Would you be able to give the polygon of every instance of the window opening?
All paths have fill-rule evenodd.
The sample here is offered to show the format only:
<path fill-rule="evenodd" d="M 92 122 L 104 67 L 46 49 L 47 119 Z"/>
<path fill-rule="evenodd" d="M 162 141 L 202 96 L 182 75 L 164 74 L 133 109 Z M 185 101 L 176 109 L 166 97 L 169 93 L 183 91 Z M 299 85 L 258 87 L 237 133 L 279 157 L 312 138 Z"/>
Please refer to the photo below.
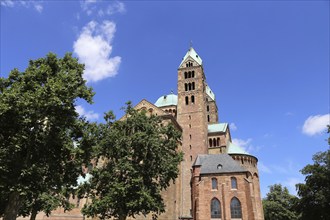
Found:
<path fill-rule="evenodd" d="M 189 103 L 189 99 L 187 95 L 185 98 L 185 102 L 187 106 Z"/>
<path fill-rule="evenodd" d="M 240 201 L 235 197 L 231 200 L 230 208 L 231 210 L 231 218 L 242 218 L 241 205 Z"/>
<path fill-rule="evenodd" d="M 237 179 L 235 177 L 231 177 L 231 188 L 233 189 L 237 189 Z"/>
<path fill-rule="evenodd" d="M 215 198 L 214 197 L 211 201 L 211 218 L 221 218 L 221 209 L 219 200 Z"/>
<path fill-rule="evenodd" d="M 191 96 L 191 102 L 194 103 L 195 103 L 195 97 L 193 96 Z"/>
<path fill-rule="evenodd" d="M 212 178 L 212 189 L 214 190 L 218 189 L 218 183 L 216 178 Z"/>

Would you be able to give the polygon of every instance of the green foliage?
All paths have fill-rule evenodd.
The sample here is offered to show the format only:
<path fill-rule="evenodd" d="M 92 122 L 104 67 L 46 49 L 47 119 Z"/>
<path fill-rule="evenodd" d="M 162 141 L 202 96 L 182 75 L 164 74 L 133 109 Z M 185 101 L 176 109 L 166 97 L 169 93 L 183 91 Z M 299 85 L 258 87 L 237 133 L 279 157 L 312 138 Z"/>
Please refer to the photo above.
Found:
<path fill-rule="evenodd" d="M 111 111 L 105 115 L 106 124 L 101 124 L 101 137 L 99 145 L 95 150 L 95 157 L 99 158 L 98 165 L 93 169 L 91 181 L 83 186 L 92 201 L 83 208 L 83 213 L 88 216 L 97 216 L 103 219 L 113 217 L 121 219 L 139 214 L 145 214 L 153 213 L 155 218 L 159 213 L 164 212 L 164 203 L 161 195 L 161 191 L 167 189 L 171 182 L 175 180 L 178 175 L 178 166 L 182 159 L 182 153 L 177 152 L 178 141 L 181 135 L 179 131 L 170 124 L 163 126 L 159 117 L 153 115 L 148 117 L 144 112 L 134 110 L 129 102 L 126 108 L 126 116 L 122 120 L 114 121 L 114 116 Z"/>
<path fill-rule="evenodd" d="M 51 53 L 44 58 L 30 61 L 28 67 L 23 73 L 15 69 L 9 73 L 8 78 L 0 78 L 0 174 L 1 178 L 0 187 L 1 202 L 0 215 L 4 213 L 5 219 L 13 219 L 20 208 L 24 214 L 31 211 L 24 208 L 35 206 L 42 201 L 48 201 L 45 196 L 58 196 L 64 188 L 69 188 L 76 184 L 76 180 L 81 171 L 81 164 L 89 160 L 89 152 L 94 139 L 93 132 L 95 125 L 91 125 L 78 115 L 75 110 L 75 102 L 78 97 L 91 103 L 93 95 L 92 89 L 86 86 L 82 74 L 85 67 L 68 53 L 61 60 Z M 14 212 L 11 217 L 5 215 Z"/>
<path fill-rule="evenodd" d="M 302 214 L 302 220 L 309 219 L 330 220 L 330 150 L 326 150 L 328 151 L 316 153 L 313 157 L 314 164 L 306 166 L 301 170 L 302 174 L 306 175 L 305 179 L 305 183 L 297 184 L 298 194 L 300 197 L 300 201 L 298 207 Z"/>
<path fill-rule="evenodd" d="M 271 186 L 270 185 L 270 190 L 265 199 L 263 199 L 263 204 L 264 214 L 265 220 L 294 220 L 298 219 L 298 215 L 295 211 L 295 206 L 298 200 L 298 198 L 292 195 L 290 195 L 288 189 L 280 184 L 275 184 Z"/>

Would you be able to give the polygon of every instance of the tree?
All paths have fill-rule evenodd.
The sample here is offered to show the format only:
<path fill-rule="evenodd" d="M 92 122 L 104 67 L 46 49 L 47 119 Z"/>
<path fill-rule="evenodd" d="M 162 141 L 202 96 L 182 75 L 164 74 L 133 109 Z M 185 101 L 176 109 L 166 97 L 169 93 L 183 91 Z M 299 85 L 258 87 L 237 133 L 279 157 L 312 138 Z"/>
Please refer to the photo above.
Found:
<path fill-rule="evenodd" d="M 95 157 L 99 159 L 96 166 L 91 173 L 92 177 L 89 182 L 83 187 L 87 188 L 87 194 L 93 201 L 85 205 L 82 211 L 85 215 L 94 217 L 97 216 L 102 219 L 114 217 L 123 220 L 130 216 L 153 213 L 154 219 L 159 214 L 165 210 L 164 204 L 161 194 L 161 190 L 166 190 L 170 183 L 176 179 L 178 175 L 178 166 L 182 159 L 182 154 L 177 151 L 180 133 L 172 124 L 163 125 L 160 118 L 153 115 L 147 116 L 145 111 L 136 111 L 129 102 L 126 108 L 126 115 L 124 119 L 114 122 L 114 115 L 110 112 L 105 115 L 106 124 L 101 125 L 101 135 L 100 142 L 96 151 Z"/>
<path fill-rule="evenodd" d="M 298 219 L 298 213 L 295 212 L 295 206 L 297 202 L 298 198 L 292 195 L 290 195 L 288 189 L 280 184 L 275 184 L 270 186 L 270 190 L 265 199 L 263 199 L 263 204 L 264 214 L 265 220 L 293 220 Z"/>
<path fill-rule="evenodd" d="M 92 104 L 93 90 L 85 85 L 85 81 L 82 76 L 85 67 L 68 53 L 61 60 L 51 53 L 44 58 L 30 61 L 26 70 L 22 73 L 17 69 L 12 70 L 7 78 L 0 78 L 0 174 L 1 178 L 0 185 L 0 215 L 4 216 L 4 220 L 13 220 L 23 208 L 32 207 L 28 212 L 36 212 L 41 210 L 42 206 L 37 207 L 37 202 L 46 201 L 43 197 L 51 195 L 55 198 L 65 188 L 69 188 L 76 184 L 77 177 L 81 172 L 81 163 L 89 161 L 89 150 L 93 143 L 92 126 L 77 114 L 75 110 L 75 102 L 78 97 Z"/>
<path fill-rule="evenodd" d="M 305 179 L 305 183 L 301 183 L 296 185 L 300 197 L 300 201 L 297 208 L 301 211 L 303 220 L 311 219 L 328 220 L 330 219 L 330 150 L 326 150 L 328 151 L 316 153 L 313 157 L 314 164 L 308 165 L 304 167 L 301 171 L 302 175 L 306 175 Z M 330 127 L 328 124 L 328 133 L 330 133 Z M 328 138 L 328 142 L 330 146 L 330 138 Z"/>

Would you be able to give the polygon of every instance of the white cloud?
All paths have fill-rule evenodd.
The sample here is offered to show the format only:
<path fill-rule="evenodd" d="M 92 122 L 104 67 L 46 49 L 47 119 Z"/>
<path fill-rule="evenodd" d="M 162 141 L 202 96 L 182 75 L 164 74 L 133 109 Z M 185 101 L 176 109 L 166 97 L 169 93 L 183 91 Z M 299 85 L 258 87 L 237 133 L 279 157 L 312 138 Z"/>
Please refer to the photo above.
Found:
<path fill-rule="evenodd" d="M 117 13 L 122 13 L 126 12 L 126 10 L 125 6 L 123 2 L 116 1 L 114 2 L 108 6 L 107 11 L 106 9 L 106 14 L 109 15 L 111 15 Z"/>
<path fill-rule="evenodd" d="M 1 2 L 1 6 L 8 7 L 13 7 L 14 5 L 14 1 L 10 0 L 2 0 Z"/>
<path fill-rule="evenodd" d="M 247 152 L 249 153 L 252 149 L 253 151 L 253 146 L 249 143 L 253 140 L 250 138 L 246 139 L 248 140 L 238 139 L 233 139 L 232 142 L 236 145 L 240 146 L 241 147 Z"/>
<path fill-rule="evenodd" d="M 302 130 L 303 133 L 307 135 L 311 136 L 322 133 L 322 132 L 326 130 L 328 124 L 329 126 L 330 122 L 330 114 L 327 114 L 323 115 L 317 115 L 308 117 L 307 120 L 305 120 Z"/>
<path fill-rule="evenodd" d="M 116 26 L 114 22 L 109 21 L 105 20 L 102 24 L 98 24 L 97 22 L 93 21 L 89 22 L 83 29 L 77 40 L 75 41 L 73 46 L 74 50 L 78 57 L 80 62 L 84 63 L 85 65 L 84 77 L 87 81 L 94 82 L 110 77 L 116 76 L 122 58 L 118 56 L 114 57 L 110 57 L 112 50 L 112 46 L 111 44 L 116 30 Z"/>
<path fill-rule="evenodd" d="M 19 0 L 21 1 L 5 0 L 1 0 L 1 6 L 7 7 L 22 6 L 26 8 L 28 8 L 32 7 L 37 11 L 40 13 L 41 13 L 43 9 L 42 2 L 43 1 L 27 1 Z"/>
<path fill-rule="evenodd" d="M 229 126 L 231 131 L 236 131 L 237 130 L 237 126 L 233 123 L 229 123 L 231 124 Z"/>
<path fill-rule="evenodd" d="M 38 3 L 34 5 L 34 7 L 40 14 L 42 12 L 43 8 L 43 6 L 39 3 Z"/>
<path fill-rule="evenodd" d="M 269 167 L 268 167 L 265 165 L 260 161 L 259 163 L 258 161 L 258 168 L 261 172 L 266 173 L 272 173 L 272 172 Z"/>
<path fill-rule="evenodd" d="M 81 106 L 79 105 L 75 107 L 76 111 L 80 116 L 84 116 L 87 120 L 97 120 L 99 118 L 99 114 L 95 113 L 92 111 L 87 111 Z"/>
<path fill-rule="evenodd" d="M 86 12 L 87 15 L 91 15 L 95 13 L 93 12 L 97 12 L 97 15 L 101 17 L 105 15 L 112 15 L 118 13 L 125 13 L 126 11 L 125 3 L 117 1 L 113 1 L 105 7 L 104 4 L 95 4 L 98 3 L 105 3 L 104 1 L 90 0 L 86 0 L 81 2 L 81 7 L 84 12 Z"/>

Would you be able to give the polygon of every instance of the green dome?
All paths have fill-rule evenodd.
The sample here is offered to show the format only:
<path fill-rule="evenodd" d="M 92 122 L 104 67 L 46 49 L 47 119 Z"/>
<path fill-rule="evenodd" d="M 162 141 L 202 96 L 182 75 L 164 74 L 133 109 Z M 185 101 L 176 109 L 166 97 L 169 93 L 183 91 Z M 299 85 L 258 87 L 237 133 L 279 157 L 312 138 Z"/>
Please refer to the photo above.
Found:
<path fill-rule="evenodd" d="M 155 103 L 156 106 L 159 107 L 169 106 L 174 105 L 176 106 L 178 101 L 176 100 L 178 100 L 177 95 L 173 94 L 168 94 L 170 95 L 165 95 L 160 97 Z"/>
<path fill-rule="evenodd" d="M 231 154 L 240 154 L 251 155 L 247 152 L 241 147 L 232 143 L 233 142 L 228 142 L 228 152 L 226 153 Z"/>

